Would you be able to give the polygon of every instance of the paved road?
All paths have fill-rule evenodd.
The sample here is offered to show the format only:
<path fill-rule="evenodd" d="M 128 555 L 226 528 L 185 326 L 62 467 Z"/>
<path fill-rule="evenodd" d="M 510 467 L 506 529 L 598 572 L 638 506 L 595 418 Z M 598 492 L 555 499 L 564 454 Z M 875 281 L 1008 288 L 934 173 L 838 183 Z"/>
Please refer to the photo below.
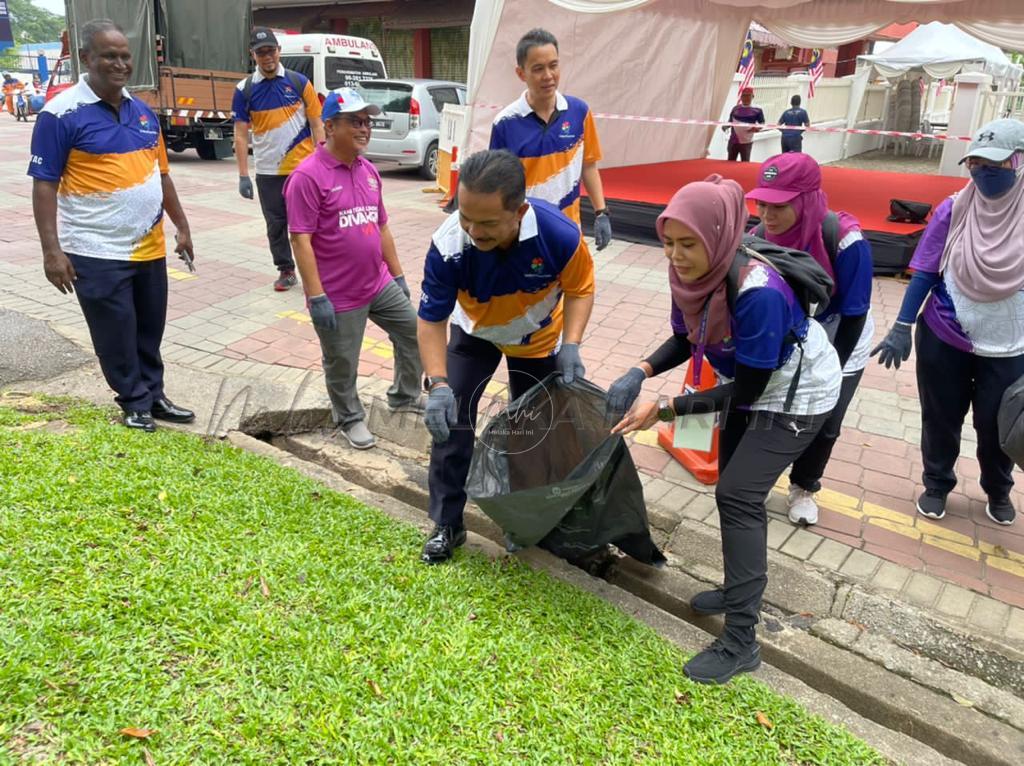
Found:
<path fill-rule="evenodd" d="M 34 319 L 19 313 L 0 308 L 0 386 L 27 380 L 36 381 L 47 380 L 89 363 L 94 359 L 93 355 L 51 328 L 45 321 Z"/>
<path fill-rule="evenodd" d="M 795 531 L 779 512 L 780 498 L 773 498 L 769 544 L 799 558 L 870 579 L 928 606 L 972 613 L 991 600 L 972 601 L 975 593 L 1024 608 L 1024 520 L 1009 528 L 998 527 L 985 518 L 972 430 L 965 427 L 959 486 L 950 498 L 947 518 L 936 525 L 916 515 L 913 502 L 920 490 L 920 420 L 912 360 L 899 371 L 869 366 L 824 480 L 821 523 L 808 532 Z M 266 246 L 258 203 L 237 197 L 234 162 L 206 163 L 190 152 L 171 156 L 172 174 L 189 215 L 197 250 L 198 274 L 191 275 L 170 264 L 171 298 L 164 352 L 167 359 L 196 370 L 296 384 L 310 371 L 319 371 L 320 351 L 298 290 L 279 295 L 270 288 L 275 273 Z M 605 386 L 665 338 L 669 302 L 664 257 L 658 248 L 617 242 L 595 257 L 598 285 L 596 309 L 582 347 L 590 379 Z M 64 333 L 89 348 L 84 323 L 74 298 L 60 295 L 44 281 L 31 211 L 30 181 L 24 176 L 31 126 L 4 122 L 0 172 L 7 181 L 0 193 L 0 306 L 54 323 Z M 416 299 L 429 235 L 443 219 L 434 195 L 423 193 L 424 183 L 404 171 L 384 170 L 384 191 L 398 248 Z M 659 447 L 651 434 L 643 435 L 630 445 L 652 499 L 667 497 L 671 491 L 701 490 L 701 505 L 687 506 L 682 512 L 713 526 L 718 521 L 706 489 L 697 484 Z M 375 384 L 392 373 L 392 350 L 383 333 L 370 325 L 359 364 L 364 383 Z M 896 316 L 904 285 L 896 280 L 876 280 L 873 299 L 879 337 Z M 679 391 L 681 373 L 647 383 L 646 396 Z M 1002 612 L 995 620 L 1003 631 L 1012 620 Z M 1019 488 L 1013 496 L 1019 507 L 1024 508 L 1024 493 Z M 175 380 L 168 380 L 168 394 L 174 398 Z M 500 379 L 488 391 L 497 394 Z"/>

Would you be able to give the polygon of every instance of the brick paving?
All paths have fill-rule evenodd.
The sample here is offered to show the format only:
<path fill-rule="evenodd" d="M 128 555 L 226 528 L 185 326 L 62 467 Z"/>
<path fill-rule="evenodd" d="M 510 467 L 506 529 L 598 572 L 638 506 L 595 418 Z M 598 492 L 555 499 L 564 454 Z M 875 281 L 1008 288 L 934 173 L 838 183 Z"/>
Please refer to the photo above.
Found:
<path fill-rule="evenodd" d="M 950 497 L 946 520 L 931 523 L 915 513 L 914 500 L 921 490 L 920 411 L 912 358 L 898 371 L 869 365 L 823 481 L 821 523 L 808 530 L 794 529 L 784 517 L 785 478 L 770 502 L 769 545 L 790 555 L 896 593 L 913 602 L 1024 640 L 1024 613 L 1001 605 L 1024 608 L 1024 520 L 1008 528 L 995 525 L 984 516 L 985 497 L 979 486 L 974 435 L 968 421 L 963 434 L 963 454 L 958 465 L 960 484 Z M 320 353 L 299 289 L 279 295 L 270 288 L 275 272 L 266 246 L 258 203 L 238 198 L 234 162 L 203 162 L 191 152 L 171 156 L 172 175 L 191 222 L 199 272 L 192 276 L 170 260 L 171 293 L 164 353 L 168 360 L 197 369 L 297 383 L 311 374 L 319 386 Z M 616 241 L 595 258 L 598 287 L 595 309 L 581 350 L 590 379 L 604 387 L 666 337 L 669 297 L 660 249 Z M 64 334 L 88 345 L 84 323 L 75 299 L 59 294 L 45 281 L 31 209 L 31 183 L 25 174 L 31 126 L 4 122 L 0 156 L 0 216 L 0 306 L 53 322 Z M 416 300 L 428 236 L 443 219 L 434 194 L 423 194 L 424 183 L 408 172 L 384 169 L 384 191 L 399 252 Z M 652 431 L 631 441 L 632 455 L 644 475 L 648 500 L 711 526 L 718 526 L 711 489 L 697 483 L 658 444 Z M 369 323 L 360 359 L 360 375 L 375 385 L 392 375 L 392 351 L 384 333 Z M 875 280 L 873 301 L 878 338 L 882 336 L 897 314 L 905 283 L 891 279 Z M 680 390 L 681 371 L 646 383 L 646 397 Z M 487 392 L 497 395 L 506 377 L 502 369 Z M 1019 508 L 1024 509 L 1024 486 L 1012 495 Z"/>

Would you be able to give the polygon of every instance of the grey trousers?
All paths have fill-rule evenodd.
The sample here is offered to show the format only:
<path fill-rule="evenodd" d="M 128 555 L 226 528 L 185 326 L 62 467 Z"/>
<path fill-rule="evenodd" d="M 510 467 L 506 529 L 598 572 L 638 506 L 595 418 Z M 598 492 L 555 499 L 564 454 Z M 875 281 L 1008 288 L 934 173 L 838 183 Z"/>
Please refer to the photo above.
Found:
<path fill-rule="evenodd" d="M 387 332 L 395 351 L 394 380 L 387 393 L 389 406 L 396 407 L 417 401 L 420 395 L 422 382 L 422 370 L 417 341 L 417 320 L 414 308 L 399 286 L 393 280 L 365 307 L 336 313 L 337 327 L 334 331 L 316 327 L 323 355 L 322 362 L 327 390 L 332 406 L 334 420 L 337 425 L 344 426 L 365 419 L 365 411 L 358 395 L 356 383 L 359 359 L 367 318 Z"/>

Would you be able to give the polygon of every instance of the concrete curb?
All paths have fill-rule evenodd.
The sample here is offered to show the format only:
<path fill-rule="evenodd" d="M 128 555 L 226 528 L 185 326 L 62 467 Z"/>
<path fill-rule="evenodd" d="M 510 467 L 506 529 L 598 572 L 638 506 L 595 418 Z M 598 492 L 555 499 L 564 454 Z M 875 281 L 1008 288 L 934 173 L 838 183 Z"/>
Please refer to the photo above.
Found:
<path fill-rule="evenodd" d="M 782 670 L 765 664 L 754 676 L 777 692 L 789 696 L 815 714 L 844 727 L 873 746 L 893 762 L 910 766 L 956 766 L 960 761 L 952 760 L 918 739 L 887 728 L 861 715 Z M 663 637 L 688 652 L 702 648 L 711 637 L 699 628 L 613 583 L 595 578 L 540 549 L 532 548 L 513 555 L 528 565 L 605 600 L 652 628 Z M 392 517 L 426 531 L 432 526 L 423 512 L 386 494 L 370 490 L 324 466 L 298 457 L 294 454 L 239 432 L 230 432 L 227 439 L 235 446 L 265 457 L 380 509 Z M 471 530 L 467 544 L 470 549 L 493 558 L 501 558 L 509 555 L 494 541 Z M 962 763 L 1008 764 L 1015 761 L 975 760 Z M 490 523 L 480 525 L 493 534 L 499 533 Z"/>

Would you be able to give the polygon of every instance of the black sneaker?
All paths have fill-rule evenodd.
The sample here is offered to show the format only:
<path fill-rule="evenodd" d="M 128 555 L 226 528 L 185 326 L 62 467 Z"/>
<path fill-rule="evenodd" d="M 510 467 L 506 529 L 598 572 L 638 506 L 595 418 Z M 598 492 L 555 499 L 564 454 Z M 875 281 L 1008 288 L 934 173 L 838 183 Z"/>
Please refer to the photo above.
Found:
<path fill-rule="evenodd" d="M 693 597 L 690 603 L 691 609 L 698 614 L 705 615 L 713 615 L 722 614 L 726 612 L 724 592 L 720 587 L 713 590 L 700 592 Z"/>
<path fill-rule="evenodd" d="M 985 513 L 992 521 L 998 524 L 1007 526 L 1013 524 L 1016 514 L 1015 509 L 1009 497 L 998 498 L 998 499 L 990 497 L 986 506 Z"/>
<path fill-rule="evenodd" d="M 725 684 L 736 674 L 756 670 L 761 664 L 759 644 L 755 641 L 739 646 L 729 645 L 719 637 L 707 648 L 693 657 L 683 668 L 685 675 L 695 682 L 707 684 Z"/>
<path fill-rule="evenodd" d="M 918 512 L 924 516 L 933 519 L 942 519 L 945 515 L 945 507 L 947 494 L 937 490 L 927 489 L 918 499 L 916 505 Z"/>
<path fill-rule="evenodd" d="M 464 544 L 467 538 L 465 527 L 443 526 L 437 525 L 424 545 L 421 554 L 421 561 L 428 564 L 436 564 L 446 562 L 452 557 L 454 549 Z"/>
<path fill-rule="evenodd" d="M 123 416 L 123 423 L 127 428 L 149 432 L 155 432 L 156 428 L 156 424 L 150 412 L 144 411 L 126 411 Z"/>
<path fill-rule="evenodd" d="M 274 282 L 273 286 L 275 291 L 281 292 L 289 290 L 297 284 L 296 274 L 294 269 L 286 269 L 280 271 L 278 279 Z"/>

